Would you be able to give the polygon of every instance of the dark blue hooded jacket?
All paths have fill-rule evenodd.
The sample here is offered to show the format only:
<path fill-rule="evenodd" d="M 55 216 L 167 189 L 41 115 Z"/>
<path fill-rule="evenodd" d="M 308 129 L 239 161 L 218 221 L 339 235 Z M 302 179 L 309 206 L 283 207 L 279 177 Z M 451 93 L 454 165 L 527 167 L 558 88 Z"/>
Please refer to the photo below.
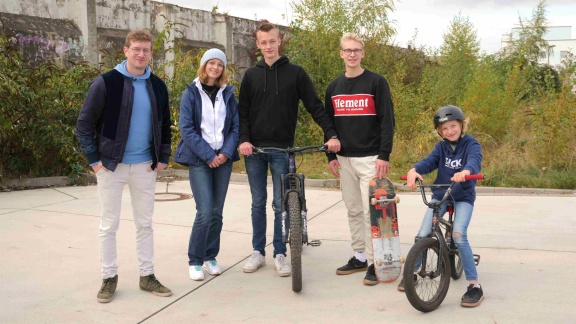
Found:
<path fill-rule="evenodd" d="M 456 173 L 464 170 L 468 170 L 473 174 L 477 174 L 481 171 L 482 153 L 481 145 L 471 136 L 467 134 L 458 142 L 454 149 L 449 142 L 442 140 L 437 143 L 430 155 L 415 164 L 414 167 L 419 174 L 427 174 L 438 168 L 437 177 L 433 184 L 450 184 L 452 176 Z M 477 181 L 467 181 L 458 183 L 453 187 L 452 196 L 455 201 L 462 201 L 467 202 L 473 205 L 476 197 L 475 187 Z M 433 198 L 440 200 L 446 191 L 446 188 L 433 188 Z"/>
<path fill-rule="evenodd" d="M 174 161 L 185 166 L 198 166 L 202 162 L 208 164 L 216 157 L 216 153 L 202 137 L 201 125 L 202 121 L 202 100 L 198 88 L 194 84 L 188 85 L 182 96 L 180 111 L 179 123 L 181 139 L 176 150 Z M 229 85 L 224 88 L 222 95 L 226 108 L 226 114 L 223 132 L 224 142 L 219 152 L 225 155 L 233 162 L 239 160 L 239 156 L 237 151 L 238 141 L 239 122 L 237 102 L 234 96 L 234 87 Z"/>

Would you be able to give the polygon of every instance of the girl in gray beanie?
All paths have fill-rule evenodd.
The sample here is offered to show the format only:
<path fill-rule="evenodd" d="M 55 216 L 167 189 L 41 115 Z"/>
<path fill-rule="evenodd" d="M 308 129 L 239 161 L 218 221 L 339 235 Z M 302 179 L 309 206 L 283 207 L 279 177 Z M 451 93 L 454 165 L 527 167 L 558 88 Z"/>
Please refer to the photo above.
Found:
<path fill-rule="evenodd" d="M 188 255 L 189 259 L 189 277 L 193 280 L 204 280 L 204 271 L 213 276 L 220 275 L 222 271 L 216 260 L 220 247 L 220 238 L 223 222 L 223 208 L 234 161 L 240 160 L 237 150 L 238 142 L 239 118 L 233 86 L 227 85 L 229 78 L 226 69 L 226 56 L 221 50 L 214 48 L 206 51 L 201 59 L 196 79 L 187 87 L 182 96 L 179 121 L 181 138 L 173 161 L 189 167 L 189 179 L 197 210 L 189 241 Z"/>
<path fill-rule="evenodd" d="M 204 65 L 207 61 L 212 59 L 216 59 L 220 60 L 223 64 L 225 69 L 227 62 L 227 60 L 225 54 L 220 50 L 216 48 L 212 48 L 212 49 L 207 50 L 203 55 L 200 62 L 200 66 Z"/>

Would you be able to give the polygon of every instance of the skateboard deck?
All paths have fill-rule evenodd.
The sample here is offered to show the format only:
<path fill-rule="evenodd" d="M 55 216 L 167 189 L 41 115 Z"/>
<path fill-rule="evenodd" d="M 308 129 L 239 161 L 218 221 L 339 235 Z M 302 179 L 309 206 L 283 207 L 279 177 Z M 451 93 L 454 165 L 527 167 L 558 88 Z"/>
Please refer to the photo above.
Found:
<path fill-rule="evenodd" d="M 396 204 L 400 201 L 396 196 L 393 184 L 388 178 L 379 179 L 375 176 L 369 183 L 369 196 L 371 229 L 374 254 L 374 267 L 376 275 L 379 281 L 386 282 L 391 282 L 396 280 L 401 274 L 401 264 L 399 235 Z"/>

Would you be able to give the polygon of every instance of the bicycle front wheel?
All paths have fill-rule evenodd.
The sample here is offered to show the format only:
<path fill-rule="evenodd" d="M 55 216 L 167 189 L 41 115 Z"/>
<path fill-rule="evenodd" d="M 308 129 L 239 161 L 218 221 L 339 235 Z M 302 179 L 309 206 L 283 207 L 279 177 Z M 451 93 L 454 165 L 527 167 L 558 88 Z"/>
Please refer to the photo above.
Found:
<path fill-rule="evenodd" d="M 296 192 L 289 192 L 287 201 L 289 214 L 290 223 L 289 236 L 292 273 L 292 290 L 295 292 L 300 292 L 302 288 L 302 262 L 301 257 L 303 242 L 302 220 L 301 211 L 301 206 L 298 193 Z"/>
<path fill-rule="evenodd" d="M 422 312 L 429 312 L 435 310 L 442 302 L 447 294 L 450 282 L 450 272 L 451 272 L 448 253 L 445 248 L 443 254 L 439 256 L 439 242 L 435 239 L 427 237 L 419 239 L 409 252 L 404 267 L 403 280 L 404 280 L 406 296 L 413 307 Z M 416 268 L 417 263 L 421 265 Z"/>

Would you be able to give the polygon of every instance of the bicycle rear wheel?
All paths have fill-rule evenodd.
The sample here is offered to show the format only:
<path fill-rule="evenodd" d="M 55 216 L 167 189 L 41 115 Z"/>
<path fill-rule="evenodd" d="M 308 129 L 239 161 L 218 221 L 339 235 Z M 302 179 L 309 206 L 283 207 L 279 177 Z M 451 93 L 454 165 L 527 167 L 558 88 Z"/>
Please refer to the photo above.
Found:
<path fill-rule="evenodd" d="M 456 280 L 460 278 L 462 276 L 463 270 L 463 264 L 461 259 L 459 255 L 459 251 L 455 250 L 453 254 L 449 256 L 450 260 L 451 273 L 451 277 Z"/>
<path fill-rule="evenodd" d="M 302 288 L 302 263 L 301 257 L 303 242 L 303 237 L 301 211 L 301 206 L 298 193 L 293 191 L 288 193 L 288 200 L 287 198 L 290 223 L 289 236 L 292 273 L 292 290 L 295 292 L 300 292 Z"/>
<path fill-rule="evenodd" d="M 404 267 L 403 280 L 404 280 L 406 296 L 413 307 L 422 312 L 429 312 L 435 310 L 442 302 L 447 294 L 450 283 L 450 266 L 448 253 L 445 248 L 443 254 L 439 256 L 439 242 L 435 239 L 428 237 L 418 240 L 409 252 Z M 421 261 L 421 265 L 414 271 L 415 265 Z M 414 273 L 417 279 L 415 282 Z M 441 271 L 438 270 L 440 264 Z"/>

